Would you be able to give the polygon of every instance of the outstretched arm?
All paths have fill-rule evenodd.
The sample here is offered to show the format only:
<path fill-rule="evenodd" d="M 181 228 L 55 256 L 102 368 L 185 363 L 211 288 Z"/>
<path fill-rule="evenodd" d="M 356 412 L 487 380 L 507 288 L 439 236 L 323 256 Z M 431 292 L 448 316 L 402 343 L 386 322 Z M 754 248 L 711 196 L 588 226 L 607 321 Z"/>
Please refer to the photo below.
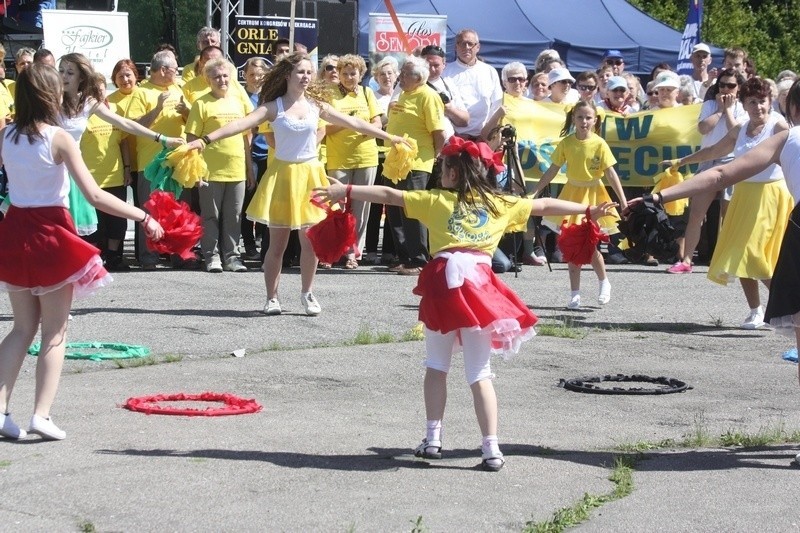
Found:
<path fill-rule="evenodd" d="M 662 203 L 668 202 L 695 195 L 700 192 L 718 190 L 727 187 L 761 172 L 772 164 L 779 164 L 780 154 L 788 137 L 788 130 L 779 133 L 766 140 L 750 151 L 735 159 L 731 163 L 706 170 L 679 184 L 663 190 L 657 195 Z"/>
<path fill-rule="evenodd" d="M 350 195 L 352 199 L 357 200 L 405 207 L 402 191 L 384 186 L 360 186 L 356 185 L 351 187 Z M 316 188 L 312 191 L 312 195 L 321 200 L 332 202 L 336 202 L 340 201 L 346 197 L 348 186 L 340 182 L 334 178 L 328 178 L 331 183 L 328 187 L 322 187 Z"/>
<path fill-rule="evenodd" d="M 270 114 L 269 103 L 260 105 L 247 115 L 232 121 L 218 129 L 217 129 L 204 136 L 210 143 L 253 129 L 263 122 L 275 118 L 275 113 Z M 200 139 L 196 139 L 189 143 L 191 148 L 202 150 L 205 146 L 205 142 Z"/>
<path fill-rule="evenodd" d="M 357 117 L 346 115 L 339 112 L 327 103 L 320 103 L 320 117 L 333 125 L 351 129 L 358 132 L 375 138 L 379 138 L 394 144 L 402 143 L 408 145 L 408 142 L 400 137 L 388 134 L 380 128 L 373 125 Z"/>
<path fill-rule="evenodd" d="M 148 137 L 156 141 L 164 139 L 168 147 L 173 148 L 184 144 L 184 140 L 177 137 L 167 137 L 148 128 L 134 121 L 116 114 L 107 107 L 101 103 L 97 103 L 92 112 L 96 114 L 105 121 L 114 126 L 132 135 L 146 137 Z"/>
<path fill-rule="evenodd" d="M 668 160 L 662 161 L 662 165 L 679 167 L 688 164 L 703 162 L 721 158 L 732 152 L 735 147 L 737 137 L 742 126 L 738 125 L 733 128 L 719 141 L 713 145 L 701 149 L 687 156 L 674 160 Z"/>
<path fill-rule="evenodd" d="M 112 215 L 140 222 L 143 226 L 147 235 L 156 240 L 162 238 L 164 233 L 161 225 L 144 211 L 121 200 L 110 194 L 99 187 L 90 173 L 83 160 L 77 144 L 67 133 L 62 130 L 56 133 L 53 143 L 53 153 L 56 163 L 63 162 L 84 196 L 91 205 L 104 212 Z"/>
<path fill-rule="evenodd" d="M 608 214 L 619 204 L 612 202 L 606 202 L 595 206 L 588 206 L 574 202 L 551 198 L 534 199 L 530 216 L 567 215 L 577 215 L 584 214 L 589 207 L 591 218 L 595 220 L 600 217 Z"/>
<path fill-rule="evenodd" d="M 536 187 L 531 196 L 535 198 L 540 194 L 543 189 L 547 187 L 557 174 L 560 167 L 554 164 L 551 164 L 547 171 L 542 176 L 536 186 Z"/>

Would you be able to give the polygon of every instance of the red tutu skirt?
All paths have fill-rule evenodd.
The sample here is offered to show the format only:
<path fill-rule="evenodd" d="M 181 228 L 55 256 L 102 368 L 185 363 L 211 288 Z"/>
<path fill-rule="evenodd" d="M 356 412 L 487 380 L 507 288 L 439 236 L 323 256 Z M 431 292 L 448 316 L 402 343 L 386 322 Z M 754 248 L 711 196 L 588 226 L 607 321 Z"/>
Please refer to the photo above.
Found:
<path fill-rule="evenodd" d="M 476 272 L 457 287 L 449 288 L 445 271 L 449 259 L 438 257 L 427 264 L 423 269 L 413 292 L 421 297 L 419 318 L 427 328 L 444 334 L 458 329 L 485 330 L 492 338 L 492 352 L 507 358 L 518 352 L 522 343 L 536 335 L 533 327 L 538 321 L 537 317 L 517 295 L 492 272 L 490 265 L 479 263 L 474 266 Z"/>
<path fill-rule="evenodd" d="M 104 267 L 95 247 L 82 240 L 77 234 L 68 210 L 63 207 L 44 207 L 22 208 L 11 206 L 6 216 L 0 224 L 0 289 L 8 291 L 30 290 L 36 296 L 57 290 L 69 284 L 74 284 L 74 297 L 87 296 L 113 280 Z"/>

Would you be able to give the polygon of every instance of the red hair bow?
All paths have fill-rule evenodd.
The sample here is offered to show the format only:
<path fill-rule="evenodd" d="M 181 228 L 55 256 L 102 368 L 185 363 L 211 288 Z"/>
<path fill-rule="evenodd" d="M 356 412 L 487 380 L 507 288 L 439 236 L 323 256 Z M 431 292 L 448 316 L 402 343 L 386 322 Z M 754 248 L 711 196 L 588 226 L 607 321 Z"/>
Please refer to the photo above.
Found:
<path fill-rule="evenodd" d="M 505 168 L 503 161 L 503 152 L 494 153 L 487 144 L 481 141 L 477 142 L 466 140 L 457 136 L 451 136 L 447 143 L 443 148 L 441 152 L 442 156 L 457 156 L 466 151 L 471 157 L 480 159 L 487 169 L 494 169 L 496 174 L 502 172 Z"/>

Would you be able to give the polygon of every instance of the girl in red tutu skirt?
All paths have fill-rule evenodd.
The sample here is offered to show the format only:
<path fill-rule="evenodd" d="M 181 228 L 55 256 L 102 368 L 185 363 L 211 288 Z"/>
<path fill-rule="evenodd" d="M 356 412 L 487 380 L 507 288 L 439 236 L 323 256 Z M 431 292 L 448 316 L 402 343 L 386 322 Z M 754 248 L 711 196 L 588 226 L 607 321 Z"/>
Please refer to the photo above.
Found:
<path fill-rule="evenodd" d="M 67 434 L 54 424 L 49 415 L 58 385 L 65 352 L 65 337 L 72 297 L 92 292 L 112 281 L 95 248 L 78 237 L 68 210 L 69 172 L 85 197 L 94 207 L 112 215 L 139 221 L 150 236 L 158 241 L 163 235 L 162 226 L 141 209 L 131 206 L 99 188 L 83 162 L 77 143 L 60 126 L 61 79 L 55 69 L 46 65 L 34 64 L 21 73 L 17 81 L 15 123 L 0 131 L 0 163 L 5 165 L 13 204 L 0 225 L 0 241 L 4 245 L 0 257 L 0 289 L 8 291 L 14 318 L 13 328 L 0 344 L 0 435 L 12 439 L 24 438 L 29 431 L 49 440 L 62 440 Z M 12 419 L 8 409 L 11 394 L 27 351 L 41 324 L 41 348 L 37 362 L 34 410 L 28 431 L 21 429 Z"/>
<path fill-rule="evenodd" d="M 453 351 L 463 350 L 466 378 L 473 394 L 475 410 L 482 435 L 482 469 L 499 471 L 505 463 L 497 441 L 497 404 L 490 362 L 491 354 L 502 354 L 506 359 L 518 351 L 522 342 L 532 337 L 537 317 L 514 292 L 495 276 L 491 269 L 491 256 L 503 234 L 511 227 L 524 227 L 530 216 L 555 215 L 578 215 L 586 212 L 586 205 L 555 199 L 530 199 L 503 195 L 487 175 L 487 170 L 493 163 L 491 150 L 484 144 L 452 137 L 442 152 L 443 169 L 440 188 L 427 191 L 403 191 L 381 186 L 346 186 L 331 178 L 332 185 L 315 189 L 316 196 L 331 201 L 341 201 L 348 193 L 354 199 L 403 207 L 408 217 L 418 219 L 428 228 L 430 248 L 434 259 L 424 267 L 413 293 L 421 296 L 419 317 L 425 326 L 426 352 L 424 390 L 427 421 L 427 436 L 415 451 L 416 456 L 431 459 L 441 458 L 443 418 L 446 400 L 446 381 Z M 591 216 L 595 219 L 608 213 L 615 204 L 608 202 L 591 208 Z"/>

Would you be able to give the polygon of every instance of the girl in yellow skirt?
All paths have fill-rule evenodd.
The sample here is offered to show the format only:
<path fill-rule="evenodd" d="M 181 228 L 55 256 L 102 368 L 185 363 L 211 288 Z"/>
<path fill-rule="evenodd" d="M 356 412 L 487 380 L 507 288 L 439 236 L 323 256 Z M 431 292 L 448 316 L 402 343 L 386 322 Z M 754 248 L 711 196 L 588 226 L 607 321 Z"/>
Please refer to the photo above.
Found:
<path fill-rule="evenodd" d="M 309 202 L 313 188 L 329 185 L 324 167 L 318 157 L 317 144 L 321 137 L 320 120 L 394 143 L 407 143 L 402 138 L 390 135 L 360 119 L 339 113 L 329 105 L 323 86 L 312 82 L 314 69 L 309 56 L 302 53 L 295 53 L 282 58 L 266 76 L 259 98 L 259 105 L 253 112 L 191 142 L 190 147 L 201 150 L 210 143 L 251 129 L 268 120 L 274 133 L 268 134 L 267 139 L 275 154 L 275 160 L 271 162 L 246 212 L 248 218 L 269 226 L 270 246 L 264 260 L 264 271 L 267 294 L 267 302 L 263 313 L 278 316 L 283 310 L 278 299 L 278 287 L 283 255 L 292 229 L 306 229 L 325 219 L 325 212 Z M 305 231 L 300 231 L 301 255 L 301 301 L 306 315 L 318 315 L 322 309 L 311 291 L 318 262 Z"/>
<path fill-rule="evenodd" d="M 780 165 L 772 164 L 762 171 L 736 184 L 730 204 L 727 210 L 707 275 L 710 280 L 725 286 L 738 277 L 750 310 L 741 329 L 757 329 L 765 326 L 765 312 L 761 305 L 758 281 L 762 282 L 768 289 L 777 263 L 781 242 L 794 204 Z M 777 133 L 788 130 L 788 126 L 781 115 L 772 110 L 771 88 L 763 79 L 756 77 L 747 81 L 739 90 L 739 97 L 749 118 L 729 131 L 719 142 L 678 160 L 663 162 L 677 166 L 717 159 L 731 152 L 738 158 Z"/>
<path fill-rule="evenodd" d="M 616 162 L 607 143 L 597 133 L 599 127 L 596 108 L 593 102 L 581 101 L 568 111 L 561 134 L 563 138 L 557 146 L 551 158 L 552 164 L 540 180 L 533 194 L 535 198 L 555 177 L 562 165 L 566 164 L 567 181 L 557 198 L 578 203 L 595 205 L 612 201 L 601 179 L 605 178 L 616 194 L 622 209 L 628 205 L 618 176 L 613 166 Z M 598 301 L 602 306 L 610 301 L 611 289 L 606 273 L 604 260 L 599 250 L 595 250 L 591 263 L 599 281 L 599 292 Z M 581 265 L 568 264 L 571 291 L 567 309 L 576 309 L 580 307 L 580 279 Z M 618 233 L 617 222 L 620 216 L 615 208 L 610 213 L 596 220 L 601 230 L 610 235 Z M 579 224 L 585 215 L 574 215 L 569 217 L 545 217 L 542 223 L 558 232 L 563 222 L 568 225 Z M 574 133 L 568 133 L 574 126 Z"/>

